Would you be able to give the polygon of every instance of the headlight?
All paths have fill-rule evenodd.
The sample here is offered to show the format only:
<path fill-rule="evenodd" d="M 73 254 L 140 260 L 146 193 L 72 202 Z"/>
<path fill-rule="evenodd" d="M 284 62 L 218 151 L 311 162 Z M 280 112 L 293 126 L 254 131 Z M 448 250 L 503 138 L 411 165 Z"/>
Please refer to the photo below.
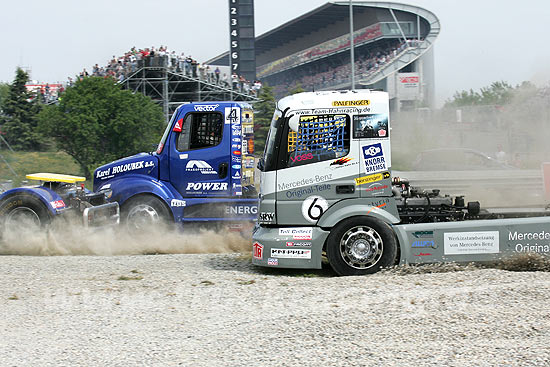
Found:
<path fill-rule="evenodd" d="M 112 197 L 112 193 L 113 193 L 112 189 L 108 188 L 103 188 L 99 190 L 99 193 L 103 193 L 106 200 L 110 199 Z"/>

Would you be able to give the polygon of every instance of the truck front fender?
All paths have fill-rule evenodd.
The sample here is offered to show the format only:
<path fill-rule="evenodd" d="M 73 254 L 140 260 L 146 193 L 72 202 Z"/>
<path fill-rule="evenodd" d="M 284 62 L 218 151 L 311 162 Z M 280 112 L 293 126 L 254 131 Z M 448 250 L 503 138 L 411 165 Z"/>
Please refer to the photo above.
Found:
<path fill-rule="evenodd" d="M 378 198 L 361 198 L 341 200 L 328 208 L 317 222 L 317 226 L 324 228 L 329 228 L 333 227 L 338 223 L 345 219 L 355 216 L 364 216 L 368 215 L 381 220 L 386 223 L 395 224 L 400 222 L 395 201 L 392 197 L 382 197 Z"/>
<path fill-rule="evenodd" d="M 113 180 L 99 187 L 98 191 L 112 190 L 112 194 L 109 200 L 118 202 L 121 207 L 129 199 L 137 195 L 147 194 L 156 196 L 164 202 L 171 211 L 175 220 L 183 216 L 183 207 L 179 205 L 172 205 L 172 200 L 176 199 L 181 202 L 183 199 L 177 190 L 170 184 L 166 182 L 154 179 L 149 176 L 138 176 L 140 175 L 130 176 L 129 175 Z"/>

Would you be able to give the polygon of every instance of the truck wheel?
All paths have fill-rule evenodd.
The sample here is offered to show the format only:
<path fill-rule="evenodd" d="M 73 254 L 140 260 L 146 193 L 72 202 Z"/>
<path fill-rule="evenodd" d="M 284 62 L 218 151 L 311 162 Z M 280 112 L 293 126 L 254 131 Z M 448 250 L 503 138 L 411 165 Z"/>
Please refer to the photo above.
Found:
<path fill-rule="evenodd" d="M 18 231 L 22 230 L 29 231 L 37 231 L 51 222 L 51 216 L 44 204 L 38 199 L 29 195 L 19 195 L 10 196 L 0 204 L 0 212 L 2 228 L 5 231 L 15 230 Z"/>
<path fill-rule="evenodd" d="M 150 226 L 154 226 L 168 223 L 170 216 L 169 210 L 168 209 L 161 200 L 153 196 L 139 196 L 130 199 L 122 206 L 121 213 L 121 220 L 127 227 L 130 231 L 137 230 L 142 230 Z"/>
<path fill-rule="evenodd" d="M 377 219 L 368 217 L 353 217 L 342 222 L 332 229 L 327 241 L 327 245 L 326 252 L 329 263 L 337 274 L 342 275 L 358 275 L 371 274 L 379 271 L 381 267 L 386 267 L 394 264 L 397 252 L 397 241 L 393 231 L 389 225 Z"/>

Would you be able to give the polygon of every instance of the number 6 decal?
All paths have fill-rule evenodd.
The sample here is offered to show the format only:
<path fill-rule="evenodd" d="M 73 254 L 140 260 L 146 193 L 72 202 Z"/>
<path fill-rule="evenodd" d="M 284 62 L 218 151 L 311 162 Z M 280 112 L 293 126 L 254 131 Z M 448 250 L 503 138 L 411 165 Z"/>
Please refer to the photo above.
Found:
<path fill-rule="evenodd" d="M 323 197 L 317 196 L 310 196 L 303 201 L 302 208 L 302 214 L 305 219 L 310 222 L 313 223 L 317 222 L 328 208 L 328 203 Z"/>

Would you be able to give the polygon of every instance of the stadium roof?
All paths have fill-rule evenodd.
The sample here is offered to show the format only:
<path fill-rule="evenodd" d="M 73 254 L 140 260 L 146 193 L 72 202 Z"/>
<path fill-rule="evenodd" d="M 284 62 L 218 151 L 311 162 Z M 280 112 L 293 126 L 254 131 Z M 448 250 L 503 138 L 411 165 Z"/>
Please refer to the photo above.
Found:
<path fill-rule="evenodd" d="M 318 30 L 322 27 L 332 24 L 345 19 L 349 18 L 349 1 L 331 1 L 326 3 L 259 36 L 255 40 L 256 55 L 260 54 L 271 49 L 281 46 L 298 38 Z M 383 8 L 409 12 L 418 15 L 427 20 L 430 25 L 435 24 L 439 27 L 439 21 L 432 12 L 417 6 L 392 2 L 374 1 L 353 1 L 354 11 L 366 11 L 366 8 Z M 227 59 L 228 51 L 207 61 L 206 64 L 219 64 L 222 62 L 227 64 Z"/>

